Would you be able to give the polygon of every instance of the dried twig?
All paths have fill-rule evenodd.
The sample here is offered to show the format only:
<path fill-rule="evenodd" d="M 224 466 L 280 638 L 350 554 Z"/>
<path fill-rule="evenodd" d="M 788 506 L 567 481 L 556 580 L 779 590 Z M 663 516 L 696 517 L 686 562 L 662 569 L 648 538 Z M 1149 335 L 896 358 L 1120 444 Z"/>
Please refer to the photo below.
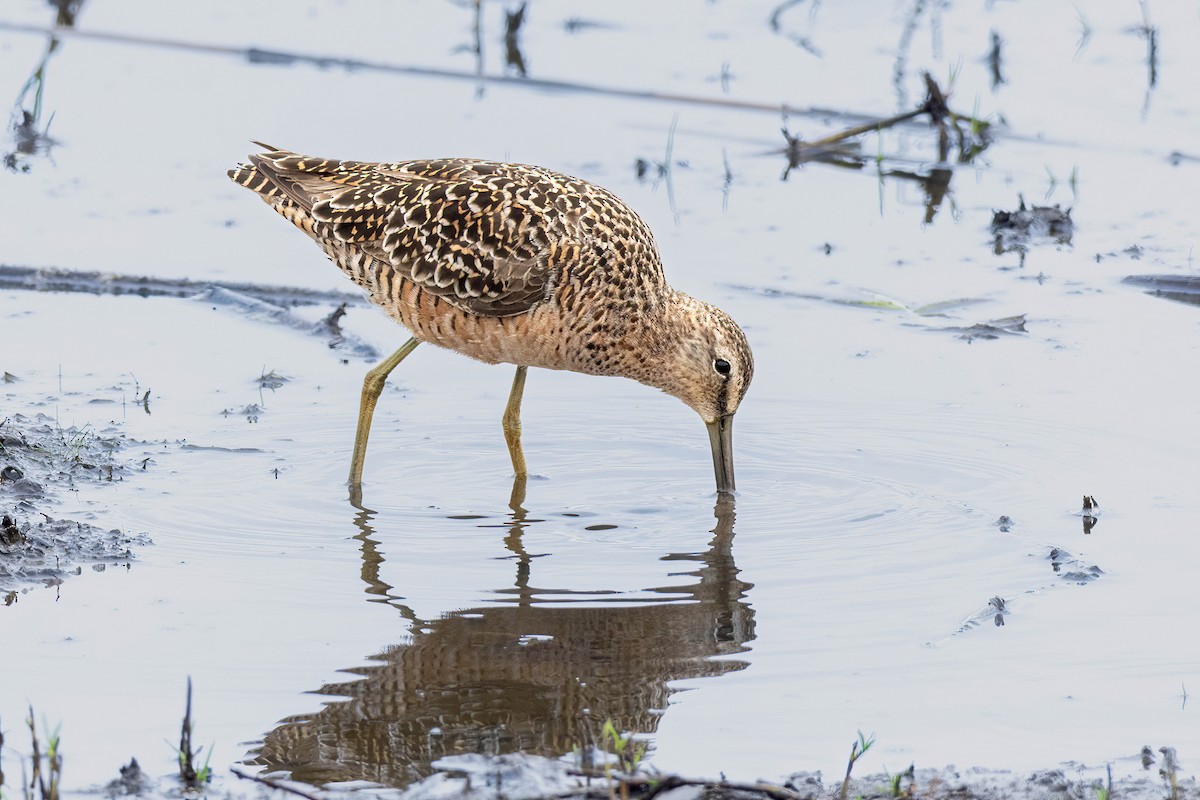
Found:
<path fill-rule="evenodd" d="M 239 778 L 259 783 L 274 789 L 290 793 L 311 800 L 326 800 L 323 794 L 302 788 L 297 782 L 274 779 L 252 774 L 236 765 L 231 768 L 231 772 Z"/>

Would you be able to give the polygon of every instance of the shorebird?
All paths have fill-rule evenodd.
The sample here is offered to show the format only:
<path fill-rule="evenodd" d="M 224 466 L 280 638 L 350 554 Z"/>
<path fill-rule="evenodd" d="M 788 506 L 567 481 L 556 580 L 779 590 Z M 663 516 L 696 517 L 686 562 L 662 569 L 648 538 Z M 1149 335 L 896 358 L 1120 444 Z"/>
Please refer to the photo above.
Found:
<path fill-rule="evenodd" d="M 420 342 L 429 342 L 488 363 L 512 363 L 517 369 L 501 423 L 516 476 L 522 479 L 528 471 L 520 440 L 520 407 L 529 366 L 630 378 L 675 396 L 697 412 L 708 428 L 718 493 L 735 490 L 731 423 L 752 378 L 753 356 L 742 329 L 724 311 L 672 288 L 666 281 L 653 235 L 640 216 L 612 193 L 589 182 L 536 166 L 456 158 L 380 163 L 332 160 L 302 155 L 256 143 L 265 150 L 229 173 L 231 179 L 257 193 L 268 205 L 311 237 L 334 263 L 413 336 L 394 353 L 368 372 L 364 380 L 349 480 L 352 491 L 359 491 L 373 411 L 388 375 Z"/>

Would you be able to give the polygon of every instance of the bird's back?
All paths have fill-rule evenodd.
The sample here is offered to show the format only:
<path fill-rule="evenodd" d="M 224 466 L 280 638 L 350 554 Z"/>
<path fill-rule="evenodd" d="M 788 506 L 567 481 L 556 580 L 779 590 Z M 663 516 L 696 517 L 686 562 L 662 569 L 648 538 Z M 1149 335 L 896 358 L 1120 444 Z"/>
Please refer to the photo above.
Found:
<path fill-rule="evenodd" d="M 442 159 L 384 163 L 327 160 L 276 150 L 251 156 L 250 163 L 228 173 L 233 180 L 259 194 L 268 204 L 315 239 L 353 280 L 374 292 L 381 276 L 373 274 L 391 269 L 391 280 L 409 281 L 452 305 L 481 316 L 506 316 L 524 313 L 550 297 L 561 276 L 583 285 L 595 280 L 611 281 L 620 275 L 591 272 L 627 272 L 623 280 L 662 282 L 662 273 L 652 235 L 642 220 L 618 198 L 594 184 L 539 167 L 468 159 Z"/>

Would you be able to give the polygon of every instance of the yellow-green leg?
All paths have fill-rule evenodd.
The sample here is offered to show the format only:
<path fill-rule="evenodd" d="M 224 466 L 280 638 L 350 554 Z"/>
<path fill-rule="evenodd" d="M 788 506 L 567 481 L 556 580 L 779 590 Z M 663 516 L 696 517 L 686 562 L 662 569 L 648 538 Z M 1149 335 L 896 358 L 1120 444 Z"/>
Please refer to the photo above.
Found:
<path fill-rule="evenodd" d="M 352 489 L 357 489 L 361 484 L 365 455 L 374 409 L 389 374 L 420 344 L 420 340 L 414 337 L 406 342 L 390 356 L 367 373 L 364 379 L 356 434 L 349 479 L 349 483 Z"/>
<path fill-rule="evenodd" d="M 503 430 L 510 454 L 515 474 L 519 479 L 527 476 L 527 467 L 520 440 L 521 431 L 520 410 L 527 370 L 526 366 L 517 366 L 507 406 L 502 418 Z"/>

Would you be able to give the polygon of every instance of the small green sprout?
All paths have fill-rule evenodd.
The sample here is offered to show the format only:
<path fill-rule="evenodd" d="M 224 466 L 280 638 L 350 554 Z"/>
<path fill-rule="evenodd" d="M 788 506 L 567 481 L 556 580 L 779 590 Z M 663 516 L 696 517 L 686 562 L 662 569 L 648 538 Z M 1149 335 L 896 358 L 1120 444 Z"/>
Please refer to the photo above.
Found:
<path fill-rule="evenodd" d="M 839 800 L 847 800 L 852 770 L 856 762 L 869 751 L 875 742 L 875 735 L 866 736 L 859 730 L 857 739 L 852 745 L 845 776 L 839 794 Z"/>

